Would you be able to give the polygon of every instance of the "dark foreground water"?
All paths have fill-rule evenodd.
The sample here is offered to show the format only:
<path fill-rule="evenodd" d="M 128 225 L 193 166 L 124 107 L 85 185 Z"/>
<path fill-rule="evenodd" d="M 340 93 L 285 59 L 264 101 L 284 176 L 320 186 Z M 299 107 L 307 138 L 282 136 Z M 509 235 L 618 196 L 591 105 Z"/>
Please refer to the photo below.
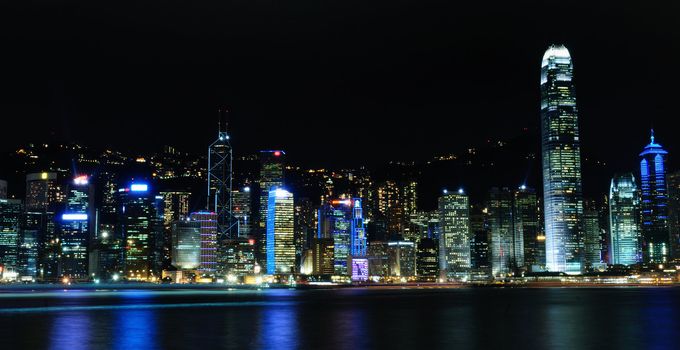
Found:
<path fill-rule="evenodd" d="M 367 290 L 363 289 L 231 291 L 126 291 L 110 292 L 84 291 L 21 293 L 0 293 L 0 349 L 147 349 L 161 348 L 176 349 L 358 349 L 377 348 L 518 349 L 680 349 L 680 288 L 650 288 L 562 289 L 540 289 Z"/>

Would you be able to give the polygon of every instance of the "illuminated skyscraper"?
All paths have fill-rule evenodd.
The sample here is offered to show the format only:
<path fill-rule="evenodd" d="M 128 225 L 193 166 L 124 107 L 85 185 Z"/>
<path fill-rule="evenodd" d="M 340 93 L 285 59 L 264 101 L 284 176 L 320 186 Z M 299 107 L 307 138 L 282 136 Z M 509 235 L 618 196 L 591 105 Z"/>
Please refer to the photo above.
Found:
<path fill-rule="evenodd" d="M 5 272 L 4 276 L 0 276 L 5 278 L 9 275 L 8 272 L 17 273 L 17 269 L 19 264 L 18 259 L 18 250 L 20 235 L 20 222 L 22 211 L 22 204 L 20 200 L 12 199 L 0 199 L 0 264 Z"/>
<path fill-rule="evenodd" d="M 639 195 L 634 175 L 629 173 L 628 174 L 618 175 L 611 180 L 609 203 L 610 207 L 610 216 L 611 238 L 610 249 L 611 263 L 616 264 L 629 265 L 641 262 L 639 220 Z"/>
<path fill-rule="evenodd" d="M 314 238 L 311 243 L 312 257 L 312 273 L 316 275 L 333 275 L 335 270 L 334 265 L 334 242 L 332 238 Z"/>
<path fill-rule="evenodd" d="M 217 228 L 219 239 L 235 237 L 238 233 L 236 231 L 236 221 L 233 217 L 232 212 L 232 162 L 233 160 L 232 147 L 230 143 L 230 137 L 227 132 L 227 122 L 222 120 L 227 112 L 226 110 L 220 110 L 220 119 L 218 129 L 218 138 L 209 146 L 208 155 L 208 197 L 207 210 L 214 212 L 217 216 Z"/>
<path fill-rule="evenodd" d="M 669 199 L 669 223 L 671 235 L 670 234 L 671 254 L 674 259 L 680 258 L 680 172 L 676 172 L 668 175 Z"/>
<path fill-rule="evenodd" d="M 39 173 L 31 173 L 26 175 L 26 191 L 25 210 L 28 215 L 37 215 L 42 216 L 34 221 L 41 223 L 37 233 L 38 241 L 38 276 L 41 280 L 48 281 L 56 281 L 60 276 L 61 243 L 56 230 L 55 223 L 56 211 L 60 208 L 64 201 L 64 195 L 60 185 L 57 181 L 57 174 L 50 172 L 43 172 Z"/>
<path fill-rule="evenodd" d="M 90 242 L 90 238 L 93 234 L 94 206 L 94 193 L 92 185 L 89 182 L 89 177 L 85 175 L 81 175 L 74 178 L 72 182 L 68 185 L 66 210 L 61 214 L 61 219 L 58 225 L 59 236 L 61 241 L 61 274 L 65 277 L 82 280 L 89 278 L 88 269 L 89 264 L 88 251 Z"/>
<path fill-rule="evenodd" d="M 18 251 L 18 266 L 17 271 L 21 280 L 34 281 L 37 276 L 38 268 L 38 251 L 40 240 L 40 233 L 43 232 L 46 223 L 44 222 L 47 218 L 43 213 L 25 212 L 22 216 L 21 222 Z"/>
<path fill-rule="evenodd" d="M 438 247 L 436 240 L 429 238 L 422 238 L 417 245 L 417 257 L 416 266 L 418 279 L 421 281 L 432 282 L 436 281 L 439 276 Z"/>
<path fill-rule="evenodd" d="M 640 154 L 642 158 L 640 163 L 641 175 L 641 188 L 642 246 L 644 262 L 653 263 L 664 263 L 668 260 L 670 253 L 670 231 L 668 219 L 668 185 L 666 179 L 666 159 L 668 152 L 663 149 L 661 145 L 655 142 L 654 132 L 652 129 L 651 141 Z"/>
<path fill-rule="evenodd" d="M 573 78 L 573 65 L 568 49 L 561 45 L 551 45 L 543 56 L 541 70 L 541 116 L 545 230 L 546 234 L 546 261 L 547 269 L 554 272 L 581 273 L 583 267 L 582 240 L 582 216 L 583 212 L 582 195 L 581 162 L 578 116 Z"/>
<path fill-rule="evenodd" d="M 240 237 L 233 239 L 227 240 L 222 243 L 222 246 L 224 250 L 224 261 L 220 262 L 224 265 L 224 271 L 226 272 L 226 276 L 242 277 L 248 275 L 252 275 L 255 271 L 256 262 L 255 259 L 255 240 L 252 238 Z"/>
<path fill-rule="evenodd" d="M 190 219 L 193 221 L 199 222 L 200 228 L 200 263 L 198 269 L 202 274 L 210 275 L 214 275 L 221 269 L 218 265 L 218 230 L 219 230 L 217 221 L 218 217 L 217 213 L 202 211 L 200 212 L 195 212 L 190 214 Z"/>
<path fill-rule="evenodd" d="M 155 267 L 154 261 L 156 245 L 156 241 L 163 233 L 162 221 L 157 213 L 156 198 L 152 193 L 147 183 L 133 183 L 128 187 L 120 188 L 117 201 L 119 205 L 116 237 L 120 237 L 124 243 L 125 274 L 129 279 L 138 280 L 145 280 L 154 276 L 159 276 L 160 271 L 154 271 Z"/>
<path fill-rule="evenodd" d="M 293 194 L 281 188 L 276 188 L 269 191 L 269 195 L 267 219 L 267 224 L 266 228 L 267 232 L 267 274 L 288 273 L 296 273 L 295 260 L 294 227 L 294 201 Z"/>
<path fill-rule="evenodd" d="M 52 172 L 42 172 L 40 173 L 31 173 L 26 175 L 26 194 L 25 207 L 27 211 L 41 210 L 54 212 L 59 204 L 64 202 L 64 195 L 60 186 L 57 181 L 57 174 Z"/>
<path fill-rule="evenodd" d="M 250 187 L 244 187 L 244 189 L 232 191 L 232 213 L 238 221 L 238 237 L 250 237 L 252 233 L 252 216 L 251 195 L 251 191 Z"/>
<path fill-rule="evenodd" d="M 600 223 L 600 215 L 596 203 L 591 200 L 584 200 L 583 226 L 584 242 L 583 247 L 585 268 L 591 268 L 595 267 L 602 262 L 602 229 Z"/>
<path fill-rule="evenodd" d="M 186 191 L 163 191 L 158 194 L 163 197 L 163 218 L 165 227 L 169 227 L 173 222 L 188 218 L 190 211 L 190 201 L 191 193 Z"/>
<path fill-rule="evenodd" d="M 334 273 L 337 275 L 347 275 L 352 274 L 348 265 L 348 260 L 350 256 L 359 258 L 366 256 L 366 237 L 363 225 L 363 216 L 362 212 L 361 199 L 355 198 L 353 199 L 340 199 L 332 200 L 324 205 L 319 209 L 318 222 L 318 238 L 332 238 L 334 242 Z"/>
<path fill-rule="evenodd" d="M 492 273 L 494 276 L 511 274 L 518 267 L 514 241 L 514 234 L 515 236 L 513 213 L 513 194 L 508 188 L 492 188 L 489 193 L 487 204 L 489 229 L 490 233 L 490 253 L 492 269 Z"/>
<path fill-rule="evenodd" d="M 471 279 L 485 279 L 491 276 L 491 267 L 489 243 L 489 238 L 490 234 L 488 224 L 488 209 L 484 209 L 477 207 L 473 207 L 470 216 L 470 225 L 471 239 L 470 243 L 471 249 Z"/>
<path fill-rule="evenodd" d="M 266 242 L 268 236 L 267 227 L 268 221 L 267 217 L 269 208 L 269 191 L 273 188 L 281 188 L 284 184 L 284 172 L 285 152 L 281 150 L 266 150 L 260 152 L 260 177 L 258 185 L 259 195 L 258 228 L 258 237 L 257 235 L 260 256 L 259 258 L 261 262 L 268 261 L 267 249 L 269 245 Z"/>
<path fill-rule="evenodd" d="M 416 247 L 414 242 L 399 240 L 387 242 L 387 252 L 389 271 L 389 275 L 393 277 L 402 277 L 407 278 L 416 276 Z"/>
<path fill-rule="evenodd" d="M 171 264 L 181 270 L 191 270 L 196 269 L 200 266 L 201 260 L 201 226 L 200 222 L 188 219 L 176 221 L 171 224 L 172 240 L 172 253 Z"/>
<path fill-rule="evenodd" d="M 516 259 L 519 267 L 524 267 L 527 271 L 536 265 L 542 265 L 540 254 L 542 248 L 540 247 L 544 242 L 541 237 L 540 222 L 540 213 L 538 199 L 535 190 L 522 185 L 515 191 L 514 196 L 513 210 L 514 214 L 514 228 L 515 234 L 513 243 L 516 254 Z"/>
<path fill-rule="evenodd" d="M 440 267 L 447 278 L 454 279 L 463 279 L 467 277 L 469 273 L 471 264 L 470 247 L 469 202 L 468 197 L 462 189 L 455 193 L 451 193 L 446 190 L 443 195 L 439 197 L 438 203 L 440 219 L 439 258 Z"/>

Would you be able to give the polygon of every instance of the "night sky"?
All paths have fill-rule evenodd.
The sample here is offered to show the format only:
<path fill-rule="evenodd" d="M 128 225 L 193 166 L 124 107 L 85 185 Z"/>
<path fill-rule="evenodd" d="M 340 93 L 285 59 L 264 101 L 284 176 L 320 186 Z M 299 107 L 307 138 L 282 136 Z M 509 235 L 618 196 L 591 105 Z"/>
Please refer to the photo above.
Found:
<path fill-rule="evenodd" d="M 1 150 L 11 150 L 22 143 L 54 137 L 99 146 L 111 145 L 126 150 L 158 150 L 164 143 L 201 153 L 216 135 L 217 106 L 228 105 L 231 111 L 231 134 L 237 155 L 265 148 L 285 148 L 291 160 L 304 165 L 352 165 L 394 159 L 427 159 L 436 154 L 452 153 L 490 138 L 517 136 L 522 128 L 537 129 L 539 122 L 539 77 L 541 56 L 550 43 L 564 43 L 573 55 L 584 154 L 609 162 L 612 172 L 632 169 L 653 125 L 657 130 L 657 138 L 671 153 L 680 152 L 680 144 L 671 125 L 677 118 L 680 40 L 679 3 L 666 1 L 587 1 L 434 1 L 430 0 L 364 1 L 330 0 L 264 1 L 260 0 L 206 1 L 138 1 L 108 3 L 100 1 L 6 1 L 0 7 L 0 61 L 4 70 L 0 78 Z"/>

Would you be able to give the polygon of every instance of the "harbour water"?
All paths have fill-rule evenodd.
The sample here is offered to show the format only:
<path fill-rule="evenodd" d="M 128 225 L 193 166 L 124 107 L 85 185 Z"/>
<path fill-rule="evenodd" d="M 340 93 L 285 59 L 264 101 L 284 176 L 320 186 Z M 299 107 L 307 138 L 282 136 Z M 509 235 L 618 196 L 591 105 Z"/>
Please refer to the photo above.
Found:
<path fill-rule="evenodd" d="M 0 349 L 305 349 L 536 349 L 678 349 L 680 326 L 680 287 L 628 288 L 509 288 L 409 289 L 354 288 L 321 290 L 268 289 L 262 290 L 89 290 L 13 291 L 0 293 Z"/>

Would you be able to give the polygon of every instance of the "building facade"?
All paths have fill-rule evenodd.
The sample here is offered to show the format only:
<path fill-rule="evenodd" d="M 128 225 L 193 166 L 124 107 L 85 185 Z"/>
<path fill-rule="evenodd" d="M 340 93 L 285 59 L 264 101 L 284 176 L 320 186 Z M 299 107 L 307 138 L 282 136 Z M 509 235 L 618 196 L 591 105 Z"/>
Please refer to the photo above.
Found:
<path fill-rule="evenodd" d="M 440 259 L 439 257 L 440 268 L 447 279 L 464 279 L 468 277 L 471 262 L 470 253 L 470 233 L 469 210 L 469 200 L 467 195 L 461 190 L 457 192 L 451 193 L 447 191 L 438 199 L 440 230 L 439 249 Z"/>
<path fill-rule="evenodd" d="M 295 260 L 294 223 L 294 197 L 292 193 L 280 188 L 269 190 L 269 195 L 267 219 L 267 224 L 266 228 L 267 232 L 267 274 L 275 274 L 292 273 L 296 272 Z"/>
<path fill-rule="evenodd" d="M 668 187 L 666 176 L 666 160 L 668 153 L 655 140 L 654 132 L 652 131 L 651 140 L 640 155 L 641 159 L 640 164 L 641 197 L 642 247 L 643 259 L 645 263 L 660 264 L 666 263 L 670 257 L 670 240 Z"/>
<path fill-rule="evenodd" d="M 610 250 L 611 264 L 632 265 L 641 261 L 639 218 L 639 194 L 635 178 L 633 174 L 629 173 L 615 176 L 611 181 L 609 200 L 610 210 L 610 226 L 611 230 L 610 239 Z"/>
<path fill-rule="evenodd" d="M 573 64 L 569 51 L 563 45 L 551 45 L 543 56 L 541 68 L 541 126 L 545 232 L 546 240 L 546 264 L 549 271 L 577 274 L 583 271 L 582 236 L 582 216 L 583 212 L 580 140 L 578 122 L 578 114 L 573 77 Z"/>

